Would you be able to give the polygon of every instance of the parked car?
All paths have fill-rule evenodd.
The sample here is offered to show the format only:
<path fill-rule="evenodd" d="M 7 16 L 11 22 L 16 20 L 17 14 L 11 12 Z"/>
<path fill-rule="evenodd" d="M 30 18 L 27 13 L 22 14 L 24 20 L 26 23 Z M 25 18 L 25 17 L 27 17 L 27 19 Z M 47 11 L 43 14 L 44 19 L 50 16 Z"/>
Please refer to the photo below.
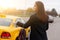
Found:
<path fill-rule="evenodd" d="M 54 17 L 50 15 L 48 15 L 49 19 L 48 20 L 49 23 L 53 23 L 54 21 Z"/>
<path fill-rule="evenodd" d="M 14 16 L 6 15 L 0 15 L 0 40 L 25 40 L 26 38 L 26 33 L 25 29 L 21 27 L 17 27 L 16 23 L 17 21 L 24 22 L 22 19 L 22 18 Z"/>

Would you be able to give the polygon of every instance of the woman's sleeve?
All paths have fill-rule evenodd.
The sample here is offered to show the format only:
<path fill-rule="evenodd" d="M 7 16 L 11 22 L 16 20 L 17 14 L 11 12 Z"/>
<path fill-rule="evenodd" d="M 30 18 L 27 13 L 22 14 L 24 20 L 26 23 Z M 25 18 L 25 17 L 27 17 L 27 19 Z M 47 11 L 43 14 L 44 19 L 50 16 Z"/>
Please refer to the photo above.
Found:
<path fill-rule="evenodd" d="M 49 23 L 47 21 L 45 28 L 45 30 L 48 30 L 49 26 Z"/>
<path fill-rule="evenodd" d="M 49 26 L 49 23 L 47 22 L 44 24 L 43 25 L 42 29 L 44 30 L 48 30 Z"/>
<path fill-rule="evenodd" d="M 31 16 L 29 20 L 24 24 L 24 28 L 26 28 L 30 26 L 31 26 L 33 20 L 31 19 L 33 19 L 32 16 Z"/>

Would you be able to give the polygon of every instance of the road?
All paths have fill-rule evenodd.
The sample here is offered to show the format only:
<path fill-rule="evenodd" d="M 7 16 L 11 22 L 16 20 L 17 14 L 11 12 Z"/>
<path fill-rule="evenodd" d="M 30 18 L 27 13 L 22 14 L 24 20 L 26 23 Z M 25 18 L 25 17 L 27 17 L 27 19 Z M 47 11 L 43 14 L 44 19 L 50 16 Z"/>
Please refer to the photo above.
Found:
<path fill-rule="evenodd" d="M 50 23 L 49 26 L 49 28 L 47 32 L 48 40 L 60 40 L 60 18 L 58 17 L 57 16 L 54 20 L 54 23 Z"/>
<path fill-rule="evenodd" d="M 60 40 L 60 18 L 59 17 L 55 17 L 57 18 L 54 18 L 54 22 L 49 24 L 49 29 L 47 31 L 48 40 Z M 28 17 L 24 18 L 24 20 L 29 20 L 26 18 Z"/>

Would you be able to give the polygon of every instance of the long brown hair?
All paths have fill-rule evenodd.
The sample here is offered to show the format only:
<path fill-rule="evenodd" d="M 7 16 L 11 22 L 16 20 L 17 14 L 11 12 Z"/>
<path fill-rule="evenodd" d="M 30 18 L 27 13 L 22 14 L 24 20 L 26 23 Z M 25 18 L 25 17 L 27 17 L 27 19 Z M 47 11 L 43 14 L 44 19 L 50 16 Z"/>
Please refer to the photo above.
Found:
<path fill-rule="evenodd" d="M 35 11 L 37 15 L 37 16 L 41 21 L 46 22 L 48 18 L 44 8 L 44 4 L 42 2 L 38 1 L 35 2 L 36 10 L 37 11 Z"/>

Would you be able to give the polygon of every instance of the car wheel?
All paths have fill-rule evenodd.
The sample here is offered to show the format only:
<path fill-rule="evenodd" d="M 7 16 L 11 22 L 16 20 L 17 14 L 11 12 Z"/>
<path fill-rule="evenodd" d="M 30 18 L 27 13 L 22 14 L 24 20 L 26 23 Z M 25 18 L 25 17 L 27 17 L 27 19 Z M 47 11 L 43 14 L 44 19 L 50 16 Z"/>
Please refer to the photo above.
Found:
<path fill-rule="evenodd" d="M 20 31 L 19 35 L 16 40 L 26 40 L 26 31 L 24 29 Z"/>

